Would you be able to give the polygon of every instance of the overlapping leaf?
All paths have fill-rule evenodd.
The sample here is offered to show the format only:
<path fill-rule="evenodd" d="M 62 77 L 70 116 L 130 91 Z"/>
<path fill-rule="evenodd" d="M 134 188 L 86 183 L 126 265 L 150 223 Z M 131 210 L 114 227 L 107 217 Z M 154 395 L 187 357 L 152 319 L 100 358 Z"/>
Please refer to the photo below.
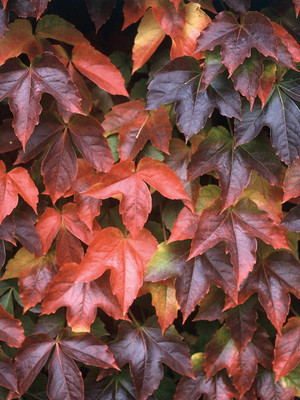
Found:
<path fill-rule="evenodd" d="M 185 135 L 187 139 L 198 132 L 204 127 L 207 120 L 212 114 L 213 110 L 217 108 L 221 114 L 230 117 L 241 119 L 241 102 L 239 94 L 235 91 L 224 75 L 219 75 L 212 81 L 207 89 L 201 91 L 201 81 L 202 71 L 197 61 L 191 57 L 180 57 L 166 64 L 159 72 L 155 74 L 153 81 L 149 84 L 147 109 L 156 109 L 161 105 L 176 102 L 175 107 L 175 111 L 177 115 L 177 122 L 180 129 Z"/>
<path fill-rule="evenodd" d="M 193 377 L 193 374 L 189 355 L 186 347 L 181 342 L 181 338 L 174 329 L 167 331 L 162 337 L 159 325 L 149 322 L 145 325 L 136 327 L 128 322 L 122 322 L 119 326 L 119 336 L 117 341 L 110 345 L 110 349 L 113 353 L 117 363 L 122 368 L 126 363 L 130 363 L 130 368 L 133 378 L 138 400 L 146 400 L 158 386 L 163 376 L 162 362 L 178 373 L 186 376 Z"/>

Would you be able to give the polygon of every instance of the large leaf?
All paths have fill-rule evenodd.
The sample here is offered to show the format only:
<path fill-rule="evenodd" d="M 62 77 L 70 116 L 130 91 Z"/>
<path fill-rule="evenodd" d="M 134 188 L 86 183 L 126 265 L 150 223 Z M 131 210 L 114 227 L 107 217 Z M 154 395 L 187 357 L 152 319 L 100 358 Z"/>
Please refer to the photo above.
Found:
<path fill-rule="evenodd" d="M 202 72 L 198 63 L 194 58 L 185 56 L 178 58 L 166 64 L 160 71 L 155 74 L 153 81 L 149 85 L 147 109 L 157 109 L 160 105 L 175 102 L 175 111 L 177 115 L 177 122 L 180 129 L 185 135 L 187 139 L 198 132 L 204 127 L 207 120 L 212 114 L 213 110 L 217 108 L 221 114 L 230 117 L 241 118 L 240 110 L 241 108 L 241 102 L 239 94 L 235 91 L 224 75 L 217 76 L 206 90 L 201 90 L 201 80 Z"/>
<path fill-rule="evenodd" d="M 9 346 L 14 347 L 19 347 L 24 339 L 24 331 L 21 325 L 21 321 L 15 318 L 9 313 L 0 305 L 0 340 L 6 342 Z"/>
<path fill-rule="evenodd" d="M 280 160 L 276 157 L 268 140 L 264 138 L 251 142 L 246 145 L 240 146 L 235 149 L 235 142 L 226 129 L 222 127 L 217 127 L 212 129 L 207 137 L 200 144 L 198 149 L 193 155 L 190 163 L 188 167 L 188 173 L 189 179 L 193 179 L 210 171 L 214 170 L 218 173 L 222 190 L 221 195 L 222 196 L 223 210 L 227 208 L 234 203 L 241 194 L 243 190 L 250 183 L 251 170 L 256 170 L 267 180 L 272 184 L 281 185 L 281 165 Z"/>
<path fill-rule="evenodd" d="M 255 268 L 246 280 L 242 285 L 239 295 L 239 302 L 243 302 L 254 293 L 257 292 L 259 300 L 266 312 L 268 317 L 277 330 L 280 332 L 283 324 L 289 312 L 290 296 L 288 292 L 292 292 L 295 296 L 300 297 L 300 276 L 299 261 L 290 253 L 282 251 L 272 253 L 265 259 L 260 260 Z"/>
<path fill-rule="evenodd" d="M 194 400 L 198 400 L 201 395 L 204 395 L 204 400 L 231 400 L 237 398 L 237 393 L 228 377 L 224 372 L 218 373 L 213 377 L 208 380 L 207 379 L 204 369 L 204 353 L 195 353 L 192 357 L 192 363 L 196 379 L 193 379 L 186 377 L 181 378 L 178 385 L 174 399 L 177 400 L 183 400 L 187 399 Z"/>
<path fill-rule="evenodd" d="M 231 252 L 231 261 L 233 265 L 238 284 L 240 286 L 254 266 L 256 259 L 255 255 L 257 244 L 255 237 L 257 237 L 276 248 L 288 248 L 285 231 L 271 219 L 266 212 L 259 210 L 255 204 L 250 200 L 246 199 L 241 199 L 236 206 L 221 213 L 221 204 L 217 200 L 214 205 L 202 213 L 199 220 L 193 241 L 189 258 L 191 258 L 203 253 L 221 241 L 226 241 L 227 245 L 226 250 Z"/>
<path fill-rule="evenodd" d="M 300 151 L 300 139 L 298 127 L 300 119 L 300 111 L 295 101 L 299 101 L 299 78 L 291 81 L 284 81 L 275 85 L 263 109 L 258 101 L 255 102 L 252 111 L 249 108 L 249 104 L 244 101 L 242 110 L 243 120 L 235 122 L 235 135 L 238 145 L 248 142 L 258 135 L 263 126 L 268 126 L 271 131 L 271 141 L 276 152 L 286 164 L 291 165 L 294 160 L 299 157 Z"/>
<path fill-rule="evenodd" d="M 79 267 L 78 274 L 76 280 L 78 282 L 89 282 L 101 276 L 107 269 L 111 269 L 111 282 L 112 290 L 118 299 L 124 316 L 132 302 L 137 296 L 139 290 L 143 282 L 143 276 L 146 265 L 157 248 L 157 242 L 150 232 L 144 229 L 134 238 L 130 235 L 124 237 L 121 231 L 116 228 L 110 227 L 102 230 L 96 235 Z"/>
<path fill-rule="evenodd" d="M 22 143 L 24 148 L 35 127 L 39 121 L 39 115 L 43 108 L 39 105 L 43 91 L 49 93 L 61 104 L 69 111 L 75 113 L 81 113 L 80 104 L 80 98 L 67 70 L 57 57 L 49 53 L 44 53 L 41 58 L 38 58 L 29 68 L 16 59 L 8 60 L 4 65 L 0 67 L 0 101 L 8 96 L 10 107 L 14 115 L 14 127 L 16 135 Z"/>
<path fill-rule="evenodd" d="M 112 110 L 106 114 L 102 125 L 106 132 L 106 134 L 119 133 L 119 142 L 118 149 L 121 160 L 133 159 L 144 146 L 149 139 L 153 146 L 166 153 L 168 152 L 172 131 L 172 126 L 169 120 L 169 116 L 167 110 L 162 107 L 155 112 L 148 112 L 144 110 L 144 103 L 139 100 L 129 102 L 114 106 Z"/>
<path fill-rule="evenodd" d="M 157 324 L 153 324 L 149 322 L 147 325 L 136 327 L 127 322 L 122 322 L 119 326 L 119 334 L 118 341 L 110 345 L 110 349 L 113 353 L 118 365 L 122 367 L 129 362 L 131 374 L 133 378 L 138 400 L 146 400 L 158 386 L 163 376 L 162 362 L 180 374 L 192 377 L 193 375 L 190 359 L 187 349 L 181 342 L 181 338 L 174 329 L 166 332 L 162 337 L 161 331 Z"/>
<path fill-rule="evenodd" d="M 254 335 L 252 342 L 248 343 L 243 351 L 239 351 L 232 338 L 229 331 L 223 326 L 215 335 L 206 347 L 204 367 L 209 380 L 218 371 L 226 367 L 229 376 L 233 376 L 233 382 L 242 397 L 248 390 L 249 390 L 255 378 L 258 362 L 266 368 L 271 368 L 271 364 L 273 353 L 273 346 L 268 339 L 268 334 L 264 331 L 257 331 Z"/>
<path fill-rule="evenodd" d="M 79 268 L 78 264 L 70 263 L 63 266 L 53 280 L 50 286 L 46 296 L 42 304 L 43 309 L 42 314 L 48 314 L 53 313 L 61 307 L 67 306 L 67 323 L 71 326 L 73 331 L 82 332 L 90 330 L 90 326 L 95 320 L 97 311 L 97 307 L 101 307 L 106 313 L 112 316 L 116 319 L 122 318 L 122 312 L 116 297 L 112 293 L 107 278 L 107 274 L 95 281 L 87 283 L 77 283 L 76 280 Z"/>
<path fill-rule="evenodd" d="M 230 76 L 238 66 L 243 63 L 246 57 L 250 57 L 252 48 L 255 48 L 266 57 L 270 56 L 277 59 L 277 48 L 276 41 L 272 25 L 270 20 L 262 14 L 257 12 L 248 12 L 246 15 L 241 17 L 240 23 L 235 15 L 225 11 L 218 14 L 205 30 L 202 31 L 198 39 L 196 50 L 200 51 L 209 50 L 213 50 L 216 46 L 220 45 L 223 65 L 227 66 Z"/>
<path fill-rule="evenodd" d="M 171 199 L 178 199 L 190 201 L 184 190 L 181 182 L 175 173 L 165 164 L 160 161 L 149 158 L 142 158 L 136 169 L 133 161 L 122 161 L 114 165 L 107 175 L 102 178 L 99 183 L 92 186 L 86 193 L 90 196 L 100 199 L 105 199 L 113 196 L 117 194 L 121 194 L 120 209 L 123 219 L 123 223 L 133 236 L 136 237 L 146 222 L 152 207 L 152 203 L 151 196 L 146 184 L 147 183 L 156 189 L 164 196 Z"/>

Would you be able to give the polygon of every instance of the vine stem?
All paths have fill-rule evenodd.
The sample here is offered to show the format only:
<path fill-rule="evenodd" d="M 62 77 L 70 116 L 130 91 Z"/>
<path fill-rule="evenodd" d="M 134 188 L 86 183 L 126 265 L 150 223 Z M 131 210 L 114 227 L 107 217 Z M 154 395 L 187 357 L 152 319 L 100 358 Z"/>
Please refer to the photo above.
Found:
<path fill-rule="evenodd" d="M 133 314 L 131 310 L 129 308 L 128 313 L 134 324 L 135 324 L 138 328 L 139 324 Z"/>
<path fill-rule="evenodd" d="M 228 126 L 229 128 L 230 134 L 233 138 L 234 134 L 233 129 L 232 130 L 231 122 L 230 118 L 226 117 L 227 119 Z"/>
<path fill-rule="evenodd" d="M 165 241 L 167 241 L 167 237 L 166 228 L 163 220 L 162 211 L 162 206 L 160 202 L 160 212 L 161 220 L 163 231 L 164 242 Z"/>
<path fill-rule="evenodd" d="M 293 307 L 290 307 L 290 309 L 296 317 L 300 317 L 300 315 L 295 311 Z"/>

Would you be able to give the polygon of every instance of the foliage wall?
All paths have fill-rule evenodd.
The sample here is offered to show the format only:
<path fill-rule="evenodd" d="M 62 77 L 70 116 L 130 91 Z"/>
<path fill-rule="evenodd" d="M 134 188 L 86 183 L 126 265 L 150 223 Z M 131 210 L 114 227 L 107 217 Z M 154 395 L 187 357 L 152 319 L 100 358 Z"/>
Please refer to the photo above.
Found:
<path fill-rule="evenodd" d="M 103 400 L 199 400 L 291 400 L 300 395 L 300 319 L 299 315 L 300 277 L 298 246 L 300 227 L 300 76 L 300 47 L 299 0 L 85 0 L 2 0 L 0 12 L 0 252 L 1 275 L 0 286 L 0 399 Z"/>

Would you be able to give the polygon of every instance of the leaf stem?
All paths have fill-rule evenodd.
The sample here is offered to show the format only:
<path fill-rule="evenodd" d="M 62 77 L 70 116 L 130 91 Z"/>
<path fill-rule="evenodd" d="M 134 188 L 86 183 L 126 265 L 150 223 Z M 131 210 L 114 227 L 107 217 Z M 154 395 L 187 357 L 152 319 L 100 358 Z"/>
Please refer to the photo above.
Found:
<path fill-rule="evenodd" d="M 138 328 L 139 324 L 133 314 L 131 310 L 129 308 L 128 310 L 128 314 L 132 320 L 132 321 Z"/>
<path fill-rule="evenodd" d="M 163 232 L 164 241 L 166 242 L 167 241 L 167 237 L 166 228 L 163 220 L 162 211 L 162 206 L 160 202 L 160 211 L 161 221 Z"/>
<path fill-rule="evenodd" d="M 227 119 L 227 121 L 229 129 L 230 134 L 233 138 L 234 134 L 233 129 L 232 130 L 231 122 L 230 118 L 226 117 Z"/>
<path fill-rule="evenodd" d="M 290 309 L 292 312 L 296 317 L 300 317 L 300 315 L 296 312 L 292 306 L 291 305 Z"/>

